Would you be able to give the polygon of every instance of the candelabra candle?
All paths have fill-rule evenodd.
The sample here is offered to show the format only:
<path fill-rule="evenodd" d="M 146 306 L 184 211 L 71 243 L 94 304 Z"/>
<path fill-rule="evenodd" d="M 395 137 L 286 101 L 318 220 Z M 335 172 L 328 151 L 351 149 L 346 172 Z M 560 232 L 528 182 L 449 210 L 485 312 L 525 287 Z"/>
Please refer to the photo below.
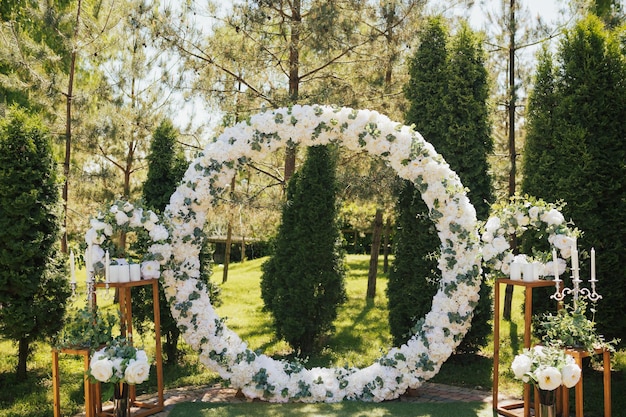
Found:
<path fill-rule="evenodd" d="M 556 251 L 553 249 L 553 261 L 555 265 L 554 271 L 555 275 L 555 283 L 556 289 L 554 294 L 549 297 L 560 302 L 568 295 L 572 295 L 574 308 L 577 308 L 578 301 L 581 297 L 586 298 L 593 302 L 600 300 L 602 296 L 596 292 L 596 288 L 595 285 L 597 281 L 595 267 L 595 249 L 592 248 L 591 253 L 591 278 L 589 281 L 591 284 L 591 290 L 587 288 L 581 288 L 580 284 L 583 281 L 580 279 L 578 265 L 578 252 L 576 247 L 574 244 L 571 252 L 572 288 L 560 287 L 561 282 L 556 264 Z"/>

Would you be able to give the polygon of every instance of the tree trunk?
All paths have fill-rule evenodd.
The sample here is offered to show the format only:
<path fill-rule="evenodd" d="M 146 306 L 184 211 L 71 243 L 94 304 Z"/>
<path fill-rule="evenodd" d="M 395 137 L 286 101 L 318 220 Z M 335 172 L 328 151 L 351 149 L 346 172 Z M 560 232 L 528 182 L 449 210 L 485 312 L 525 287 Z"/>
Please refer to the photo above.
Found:
<path fill-rule="evenodd" d="M 167 359 L 166 360 L 166 364 L 176 364 L 178 357 L 178 343 L 180 335 L 180 331 L 176 326 L 166 333 L 166 342 L 164 346 L 164 351 Z"/>
<path fill-rule="evenodd" d="M 291 29 L 289 49 L 289 97 L 292 104 L 297 104 L 299 97 L 299 56 L 300 34 L 302 21 L 301 10 L 301 0 L 296 0 L 292 2 L 291 11 Z M 293 146 L 288 146 L 285 153 L 284 174 L 285 186 L 295 171 L 296 153 L 296 148 L 294 144 Z"/>
<path fill-rule="evenodd" d="M 228 272 L 230 260 L 231 251 L 232 237 L 232 223 L 229 219 L 227 230 L 226 244 L 225 250 L 224 261 L 223 274 L 222 283 L 226 283 L 228 278 Z"/>
<path fill-rule="evenodd" d="M 224 265 L 222 283 L 226 283 L 228 278 L 228 272 L 230 260 L 232 240 L 232 223 L 233 219 L 232 210 L 232 205 L 231 207 L 228 223 L 227 230 L 227 234 L 225 246 Z M 234 191 L 236 183 L 236 177 L 234 176 L 231 180 L 231 190 L 230 192 L 231 202 L 234 195 Z"/>
<path fill-rule="evenodd" d="M 385 225 L 384 234 L 383 253 L 384 259 L 383 272 L 387 274 L 389 267 L 389 253 L 390 249 L 389 244 L 390 238 L 391 222 L 390 217 L 387 217 Z"/>
<path fill-rule="evenodd" d="M 72 137 L 71 122 L 74 78 L 76 59 L 76 45 L 74 44 L 72 48 L 68 82 L 68 88 L 66 98 L 66 117 L 65 140 L 65 153 L 63 167 L 64 182 L 62 191 L 63 217 L 63 233 L 61 241 L 61 252 L 68 254 L 67 229 L 67 219 L 69 192 L 69 180 L 71 156 L 71 147 Z M 77 11 L 74 32 L 74 41 L 77 42 L 82 0 L 79 0 L 77 4 Z"/>
<path fill-rule="evenodd" d="M 29 341 L 25 338 L 20 338 L 18 344 L 18 362 L 16 370 L 16 375 L 18 380 L 22 381 L 26 380 L 27 376 L 27 361 L 30 349 L 30 345 Z"/>
<path fill-rule="evenodd" d="M 509 124 L 509 154 L 510 162 L 509 185 L 509 197 L 515 195 L 516 189 L 516 151 L 515 128 L 516 95 L 515 76 L 515 49 L 516 51 L 515 40 L 516 25 L 515 16 L 515 0 L 510 0 L 510 21 L 509 28 L 510 32 L 509 59 L 509 104 L 508 108 Z M 507 285 L 505 291 L 505 296 L 504 300 L 503 313 L 502 317 L 506 320 L 511 320 L 511 313 L 513 293 L 513 285 Z M 515 250 L 514 245 L 511 250 Z"/>
<path fill-rule="evenodd" d="M 367 298 L 374 299 L 376 294 L 376 282 L 378 261 L 382 232 L 383 228 L 382 211 L 381 209 L 377 209 L 376 211 L 373 231 L 370 262 L 368 276 Z"/>

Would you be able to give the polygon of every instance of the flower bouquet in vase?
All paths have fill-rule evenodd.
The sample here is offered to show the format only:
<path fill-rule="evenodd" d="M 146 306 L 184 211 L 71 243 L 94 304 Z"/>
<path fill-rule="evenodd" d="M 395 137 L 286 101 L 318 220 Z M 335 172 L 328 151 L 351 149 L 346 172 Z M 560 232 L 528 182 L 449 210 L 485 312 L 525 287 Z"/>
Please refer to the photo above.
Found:
<path fill-rule="evenodd" d="M 581 378 L 581 370 L 572 356 L 566 354 L 562 348 L 554 347 L 535 346 L 534 348 L 526 349 L 515 357 L 511 366 L 516 378 L 526 383 L 530 383 L 538 388 L 540 400 L 540 408 L 536 414 L 539 417 L 556 417 L 556 390 L 562 385 L 568 388 L 574 387 Z"/>
<path fill-rule="evenodd" d="M 147 380 L 149 376 L 150 366 L 145 350 L 134 348 L 125 338 L 115 338 L 103 348 L 95 352 L 91 359 L 88 373 L 94 380 L 104 383 L 113 383 L 114 417 L 125 417 L 130 415 L 129 385 L 139 384 Z"/>

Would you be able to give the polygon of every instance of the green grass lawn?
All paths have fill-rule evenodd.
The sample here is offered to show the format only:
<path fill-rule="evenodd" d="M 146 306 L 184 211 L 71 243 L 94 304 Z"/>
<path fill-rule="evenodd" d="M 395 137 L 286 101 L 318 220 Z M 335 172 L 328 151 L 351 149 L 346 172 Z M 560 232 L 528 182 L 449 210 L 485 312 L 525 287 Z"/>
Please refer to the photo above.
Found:
<path fill-rule="evenodd" d="M 236 404 L 204 403 L 185 403 L 176 405 L 168 417 L 313 417 L 323 416 L 328 417 L 431 417 L 492 417 L 492 411 L 489 405 L 482 403 L 442 403 L 438 404 L 428 403 L 391 402 L 377 403 L 353 402 L 346 401 L 335 404 L 303 404 L 299 403 L 279 404 L 240 403 Z"/>
<path fill-rule="evenodd" d="M 327 340 L 321 353 L 309 359 L 308 366 L 367 366 L 390 347 L 391 339 L 388 328 L 385 290 L 387 281 L 381 272 L 377 281 L 377 291 L 375 300 L 366 300 L 368 257 L 364 255 L 352 255 L 347 258 L 348 275 L 346 283 L 348 302 L 340 308 L 335 334 Z M 261 349 L 266 353 L 276 356 L 288 356 L 291 352 L 287 345 L 273 337 L 269 315 L 262 311 L 259 282 L 261 259 L 231 265 L 228 282 L 222 285 L 222 305 L 217 308 L 219 314 L 227 319 L 227 325 L 247 341 L 252 349 Z M 35 343 L 29 366 L 29 380 L 22 382 L 16 381 L 13 375 L 17 359 L 16 346 L 10 341 L 0 340 L 0 401 L 0 417 L 52 417 L 52 403 L 51 352 L 49 344 Z M 487 346 L 479 355 L 453 355 L 444 365 L 433 381 L 455 385 L 490 390 L 492 381 L 492 346 Z M 508 365 L 519 350 L 523 339 L 521 313 L 522 292 L 517 288 L 514 298 L 514 319 L 512 323 L 501 322 L 501 378 L 500 391 L 520 395 L 523 385 L 513 377 Z M 69 416 L 81 411 L 83 404 L 82 378 L 83 374 L 81 358 L 62 354 L 60 358 L 61 396 L 62 415 Z M 197 355 L 182 343 L 184 355 L 180 364 L 163 368 L 166 388 L 217 383 L 220 378 L 198 362 Z M 600 372 L 589 367 L 584 368 L 585 417 L 602 416 L 602 377 Z M 626 366 L 626 352 L 621 351 L 615 356 L 612 376 L 614 417 L 626 409 L 626 383 L 624 377 Z M 156 391 L 156 379 L 153 371 L 150 380 L 138 386 L 138 394 Z M 147 334 L 139 338 L 135 334 L 135 340 L 151 354 L 153 335 Z M 347 410 L 350 406 L 346 404 L 333 413 L 316 415 L 379 415 Z M 100 306 L 110 305 L 112 300 L 99 293 L 98 298 Z M 221 267 L 214 266 L 214 281 L 221 281 Z M 198 416 L 212 416 L 208 408 L 198 412 Z M 472 409 L 468 404 L 459 408 Z M 403 414 L 413 416 L 431 414 Z M 219 414 L 226 416 L 245 414 Z"/>

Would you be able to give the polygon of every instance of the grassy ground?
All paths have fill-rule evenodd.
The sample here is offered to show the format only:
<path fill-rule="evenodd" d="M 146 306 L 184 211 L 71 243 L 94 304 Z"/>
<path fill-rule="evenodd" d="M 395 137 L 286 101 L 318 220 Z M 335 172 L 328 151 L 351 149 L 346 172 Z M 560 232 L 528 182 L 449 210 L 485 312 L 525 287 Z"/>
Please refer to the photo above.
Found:
<path fill-rule="evenodd" d="M 266 404 L 250 403 L 230 404 L 190 403 L 178 404 L 170 414 L 170 417 L 247 417 L 251 416 L 260 417 L 310 417 L 314 416 L 335 417 L 384 417 L 388 416 L 401 417 L 485 417 L 492 416 L 490 406 L 482 403 L 443 403 L 439 404 L 427 403 L 420 404 L 404 402 L 367 403 L 361 402 L 344 402 L 335 404 Z"/>
<path fill-rule="evenodd" d="M 385 292 L 387 280 L 381 275 L 377 283 L 377 295 L 373 301 L 366 301 L 367 271 L 369 260 L 367 256 L 348 256 L 347 288 L 349 300 L 340 310 L 335 335 L 326 341 L 326 346 L 319 355 L 308 360 L 311 366 L 351 365 L 361 367 L 369 364 L 389 347 L 391 339 L 388 328 Z M 231 265 L 228 282 L 223 285 L 223 304 L 217 309 L 220 315 L 227 318 L 227 324 L 255 349 L 263 349 L 266 353 L 278 356 L 290 354 L 287 344 L 273 338 L 269 318 L 261 309 L 259 281 L 261 259 L 240 264 Z M 50 346 L 44 343 L 35 344 L 29 366 L 29 380 L 22 382 L 16 381 L 13 374 L 17 359 L 15 344 L 0 339 L 0 417 L 52 417 L 52 390 Z M 444 365 L 433 381 L 475 388 L 491 389 L 492 375 L 492 347 L 488 346 L 480 355 L 454 355 Z M 501 327 L 501 362 L 500 391 L 519 395 L 523 386 L 512 377 L 508 364 L 519 350 L 523 327 L 520 315 L 521 291 L 515 291 L 514 320 L 510 325 L 504 321 Z M 81 358 L 61 354 L 60 361 L 62 415 L 73 415 L 81 410 L 83 403 L 82 379 L 83 373 Z M 183 346 L 184 356 L 180 365 L 164 367 L 165 388 L 193 385 L 204 385 L 219 381 L 218 377 L 198 363 L 196 354 Z M 592 417 L 603 415 L 601 373 L 589 367 L 584 368 L 585 416 Z M 626 382 L 624 377 L 626 368 L 626 351 L 615 354 L 612 377 L 613 395 L 613 416 L 621 416 L 626 408 Z M 138 394 L 157 390 L 154 371 L 150 380 L 138 387 Z M 111 304 L 111 299 L 98 293 L 99 305 Z M 144 335 L 145 347 L 150 354 L 152 335 Z M 221 268 L 215 267 L 215 280 L 221 281 Z"/>

